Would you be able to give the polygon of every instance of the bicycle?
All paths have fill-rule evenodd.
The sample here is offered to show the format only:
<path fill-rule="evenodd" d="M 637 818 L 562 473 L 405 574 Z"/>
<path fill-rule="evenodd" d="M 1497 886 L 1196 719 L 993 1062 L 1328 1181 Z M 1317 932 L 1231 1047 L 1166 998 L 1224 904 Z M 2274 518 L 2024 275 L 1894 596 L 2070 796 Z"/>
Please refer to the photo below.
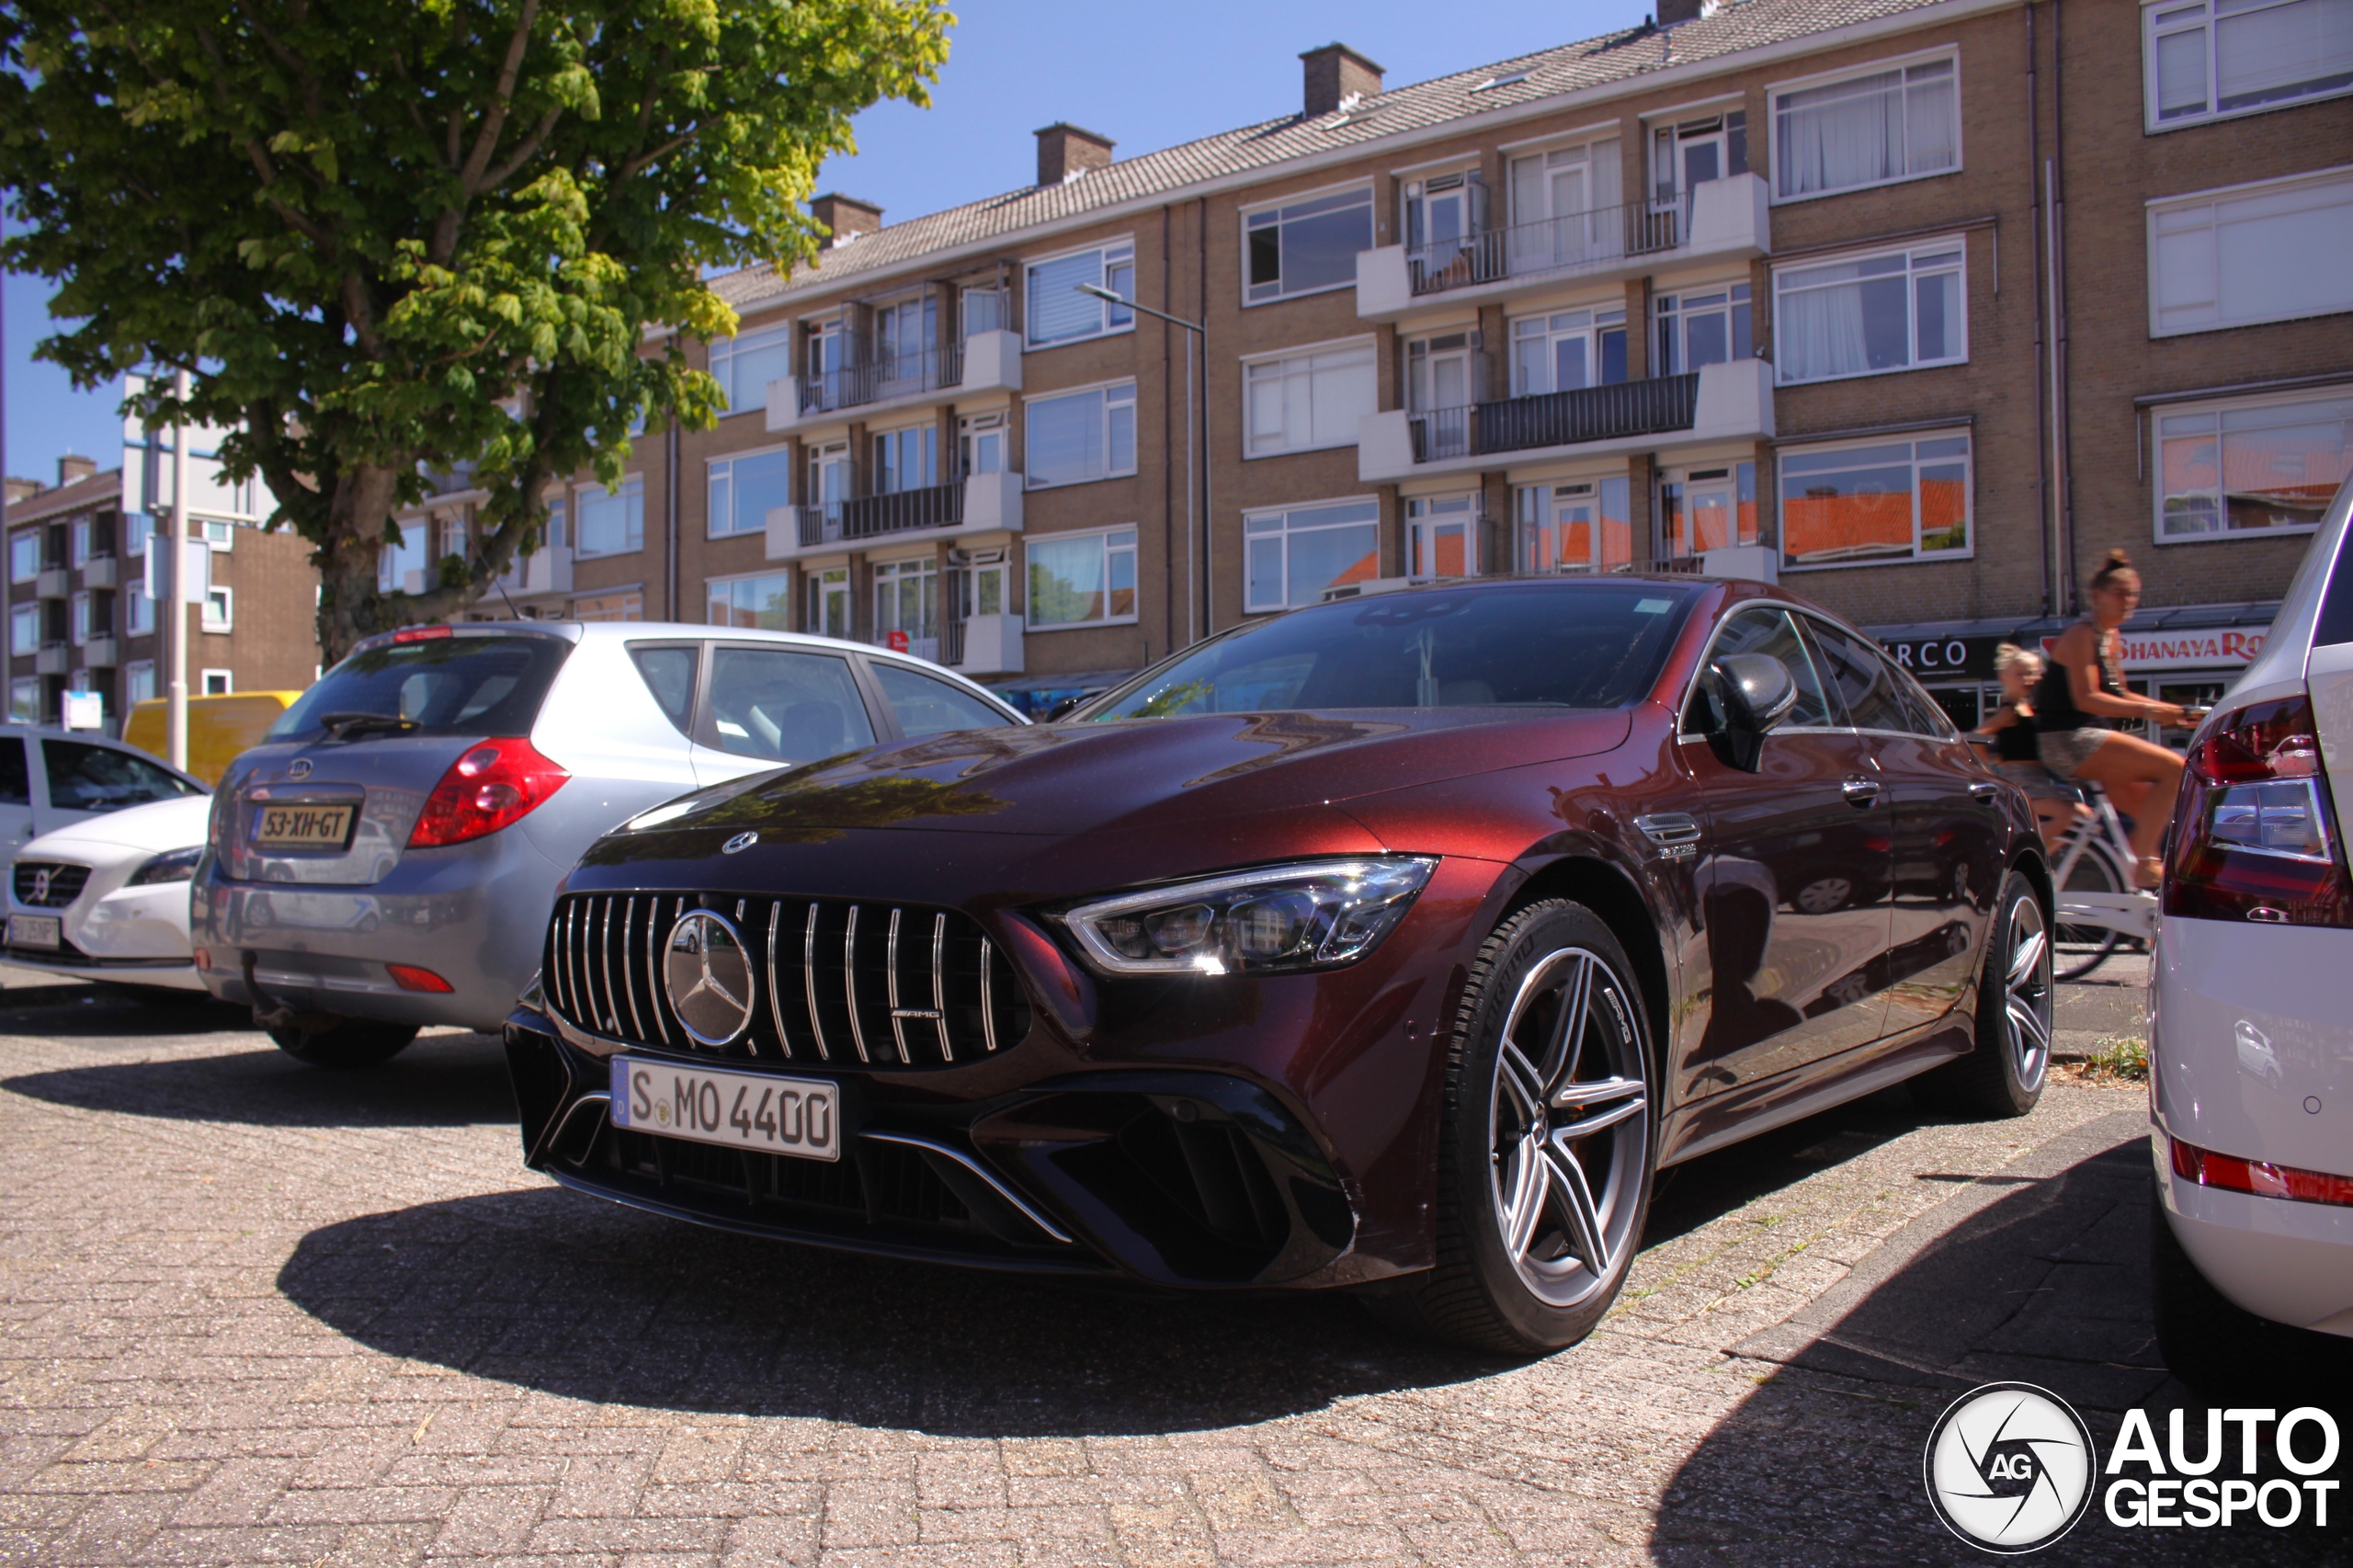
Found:
<path fill-rule="evenodd" d="M 2145 944 L 2154 937 L 2161 906 L 2155 891 L 2135 889 L 2131 870 L 2137 861 L 2120 816 L 2098 784 L 2078 780 L 2092 808 L 2092 815 L 2076 817 L 2062 836 L 2052 874 L 2056 905 L 2053 930 L 2054 979 L 2064 982 L 2079 979 L 2092 971 L 2131 937 Z"/>

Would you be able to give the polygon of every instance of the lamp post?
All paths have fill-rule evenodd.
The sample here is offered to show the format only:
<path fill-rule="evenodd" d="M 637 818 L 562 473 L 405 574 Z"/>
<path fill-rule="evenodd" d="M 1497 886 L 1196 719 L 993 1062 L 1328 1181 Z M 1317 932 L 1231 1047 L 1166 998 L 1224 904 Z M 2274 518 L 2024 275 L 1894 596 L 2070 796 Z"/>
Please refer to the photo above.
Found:
<path fill-rule="evenodd" d="M 168 565 L 169 596 L 164 650 L 165 655 L 167 759 L 174 767 L 186 770 L 188 759 L 188 631 L 186 619 L 188 565 L 188 544 L 190 431 L 182 412 L 173 425 L 173 502 L 168 546 L 164 560 Z M 174 392 L 176 407 L 184 411 L 190 389 L 188 373 L 183 369 L 175 374 Z M 151 532 L 150 550 L 155 545 Z"/>
<path fill-rule="evenodd" d="M 1204 638 L 1213 628 L 1209 487 L 1206 470 L 1209 448 L 1205 421 L 1196 446 L 1195 354 L 1205 358 L 1205 326 L 1137 302 L 1101 285 L 1075 284 L 1075 291 L 1146 314 L 1188 332 L 1187 361 L 1187 509 L 1188 528 L 1194 514 L 1195 467 L 1201 467 L 1199 551 L 1188 550 L 1199 562 L 1199 573 L 1188 572 L 1187 637 L 1191 642 L 1197 619 L 1194 594 L 1196 577 L 1200 592 L 1199 619 Z"/>

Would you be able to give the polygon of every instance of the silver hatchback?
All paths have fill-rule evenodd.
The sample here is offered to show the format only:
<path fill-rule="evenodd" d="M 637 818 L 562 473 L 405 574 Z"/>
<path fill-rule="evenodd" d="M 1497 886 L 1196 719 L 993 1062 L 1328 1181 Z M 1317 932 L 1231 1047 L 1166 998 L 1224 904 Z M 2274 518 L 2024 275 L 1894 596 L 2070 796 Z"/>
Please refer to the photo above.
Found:
<path fill-rule="evenodd" d="M 216 794 L 206 858 L 192 886 L 191 929 L 198 971 L 215 997 L 248 1005 L 282 1049 L 324 1066 L 383 1061 L 430 1023 L 497 1030 L 536 967 L 557 883 L 591 843 L 621 822 L 682 794 L 728 779 L 938 733 L 1027 722 L 984 688 L 924 661 L 831 639 L 706 626 L 505 622 L 406 629 L 364 641 L 231 766 Z"/>

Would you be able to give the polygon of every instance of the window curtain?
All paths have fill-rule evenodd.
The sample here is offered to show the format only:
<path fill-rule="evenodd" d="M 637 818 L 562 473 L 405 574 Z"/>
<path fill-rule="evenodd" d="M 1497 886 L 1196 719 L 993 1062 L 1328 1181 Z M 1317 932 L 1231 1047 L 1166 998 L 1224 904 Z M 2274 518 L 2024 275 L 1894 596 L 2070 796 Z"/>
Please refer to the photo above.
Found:
<path fill-rule="evenodd" d="M 1899 75 L 1891 73 L 1826 87 L 1789 93 L 1780 97 L 1778 184 L 1783 197 L 1840 189 L 1892 178 L 1904 172 L 1900 122 L 1902 97 Z"/>
<path fill-rule="evenodd" d="M 1104 305 L 1097 298 L 1076 291 L 1079 284 L 1102 284 L 1101 252 L 1090 252 L 1040 264 L 1030 268 L 1027 320 L 1029 342 L 1041 345 L 1092 335 L 1102 330 Z"/>
<path fill-rule="evenodd" d="M 2324 89 L 2353 74 L 2353 0 L 2304 0 L 2245 10 L 2224 1 L 2215 24 L 2219 107 L 2225 111 Z"/>
<path fill-rule="evenodd" d="M 1798 291 L 1783 296 L 1781 302 L 1779 352 L 1783 382 L 1796 382 L 1859 373 L 1871 368 L 1861 285 L 1851 285 Z"/>

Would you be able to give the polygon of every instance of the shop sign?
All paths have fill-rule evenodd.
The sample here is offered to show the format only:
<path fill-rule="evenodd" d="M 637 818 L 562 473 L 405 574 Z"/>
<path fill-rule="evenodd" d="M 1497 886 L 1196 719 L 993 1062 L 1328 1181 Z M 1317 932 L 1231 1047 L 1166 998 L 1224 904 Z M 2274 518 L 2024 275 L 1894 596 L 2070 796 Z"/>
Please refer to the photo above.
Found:
<path fill-rule="evenodd" d="M 2120 652 L 2124 670 L 2134 673 L 2195 669 L 2242 668 L 2251 663 L 2264 649 L 2268 628 L 2244 627 L 2120 634 Z M 2041 639 L 2041 651 L 2048 657 L 2059 638 L 2052 636 Z"/>
<path fill-rule="evenodd" d="M 2010 639 L 1998 636 L 1919 637 L 1882 640 L 1882 645 L 1896 663 L 1924 683 L 1952 679 L 1994 680 L 1996 650 Z"/>

